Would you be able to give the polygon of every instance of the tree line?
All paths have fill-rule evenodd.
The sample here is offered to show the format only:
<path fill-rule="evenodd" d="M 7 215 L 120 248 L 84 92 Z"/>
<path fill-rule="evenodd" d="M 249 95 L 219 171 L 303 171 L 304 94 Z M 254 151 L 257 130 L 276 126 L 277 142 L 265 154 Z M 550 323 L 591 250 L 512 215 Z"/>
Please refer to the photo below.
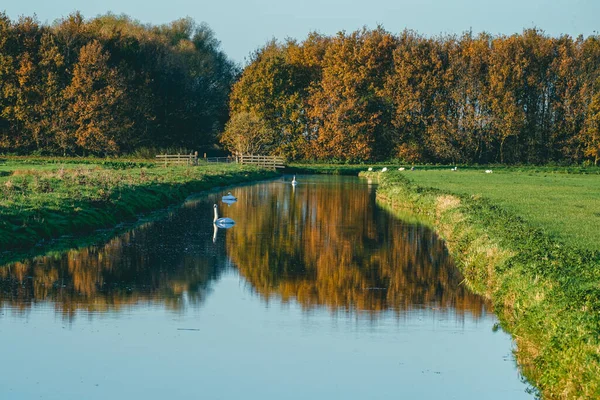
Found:
<path fill-rule="evenodd" d="M 109 14 L 86 20 L 77 12 L 50 25 L 41 24 L 33 17 L 24 17 L 12 22 L 5 13 L 0 13 L 0 152 L 22 154 L 95 155 L 113 155 L 129 152 L 144 147 L 184 147 L 196 149 L 214 144 L 228 117 L 228 102 L 231 86 L 239 72 L 237 67 L 219 48 L 220 44 L 209 27 L 186 18 L 161 26 L 144 25 L 127 17 Z"/>
<path fill-rule="evenodd" d="M 231 119 L 220 139 L 224 145 L 237 152 L 252 151 L 282 155 L 292 159 L 306 159 L 351 161 L 400 160 L 407 162 L 476 163 L 598 163 L 600 159 L 600 37 L 550 37 L 537 29 L 527 29 L 521 34 L 495 36 L 485 33 L 426 37 L 407 30 L 396 36 L 379 27 L 330 36 L 313 33 L 303 41 L 270 42 L 253 54 L 251 61 L 233 87 L 230 102 Z"/>

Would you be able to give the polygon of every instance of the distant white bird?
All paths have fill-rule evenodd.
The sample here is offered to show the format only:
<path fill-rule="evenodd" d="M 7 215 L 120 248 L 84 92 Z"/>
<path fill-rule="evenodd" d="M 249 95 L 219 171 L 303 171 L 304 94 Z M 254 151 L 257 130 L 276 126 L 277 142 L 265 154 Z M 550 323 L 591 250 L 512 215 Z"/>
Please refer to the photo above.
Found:
<path fill-rule="evenodd" d="M 382 172 L 386 172 L 388 170 L 387 167 L 383 167 L 381 171 Z"/>
<path fill-rule="evenodd" d="M 295 186 L 295 184 L 296 186 L 298 182 L 296 180 L 296 176 L 294 175 L 293 179 L 291 183 L 291 184 Z"/>
<path fill-rule="evenodd" d="M 452 168 L 451 167 L 451 171 L 457 171 L 457 167 L 456 166 Z"/>
<path fill-rule="evenodd" d="M 222 201 L 227 202 L 233 202 L 237 201 L 237 198 L 234 196 L 233 196 L 231 192 L 228 192 L 228 194 L 222 197 Z"/>
<path fill-rule="evenodd" d="M 399 171 L 403 171 L 406 169 L 403 167 L 401 167 L 397 170 Z"/>
<path fill-rule="evenodd" d="M 412 171 L 416 170 L 415 169 L 414 165 L 413 168 L 412 166 L 410 170 Z"/>
<path fill-rule="evenodd" d="M 484 171 L 486 172 L 484 173 L 493 173 L 493 171 L 489 169 Z"/>
<path fill-rule="evenodd" d="M 374 168 L 370 167 L 368 169 L 369 172 L 373 171 L 373 169 Z"/>
<path fill-rule="evenodd" d="M 219 228 L 223 228 L 227 229 L 232 227 L 235 225 L 235 221 L 230 218 L 219 218 L 218 215 L 218 209 L 217 204 L 214 204 L 213 209 L 214 207 L 214 217 L 213 222 L 215 226 Z"/>

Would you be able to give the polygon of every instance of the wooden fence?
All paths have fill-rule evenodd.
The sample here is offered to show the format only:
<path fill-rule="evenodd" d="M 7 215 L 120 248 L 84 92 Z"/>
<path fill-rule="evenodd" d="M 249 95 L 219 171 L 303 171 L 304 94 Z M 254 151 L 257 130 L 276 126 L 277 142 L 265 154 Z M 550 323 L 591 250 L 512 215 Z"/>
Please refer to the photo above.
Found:
<path fill-rule="evenodd" d="M 237 160 L 233 157 L 229 156 L 227 157 L 205 157 L 203 160 L 208 163 L 233 163 Z"/>
<path fill-rule="evenodd" d="M 266 168 L 271 168 L 275 169 L 280 168 L 285 168 L 285 160 L 281 157 L 273 156 L 251 155 L 242 155 L 237 158 L 239 163 L 244 164 L 250 164 L 255 165 Z"/>
<path fill-rule="evenodd" d="M 198 165 L 198 153 L 196 152 L 192 154 L 171 154 L 173 155 L 166 154 L 156 155 L 156 160 L 164 164 L 165 166 L 169 164 L 177 164 L 194 165 Z"/>
<path fill-rule="evenodd" d="M 209 163 L 230 163 L 235 162 L 243 164 L 247 164 L 256 165 L 260 167 L 277 169 L 278 168 L 285 168 L 285 160 L 281 157 L 273 156 L 251 155 L 242 155 L 235 157 L 205 157 L 200 160 Z M 190 154 L 164 154 L 156 155 L 157 161 L 165 165 L 172 164 L 198 165 L 199 159 L 197 152 Z"/>

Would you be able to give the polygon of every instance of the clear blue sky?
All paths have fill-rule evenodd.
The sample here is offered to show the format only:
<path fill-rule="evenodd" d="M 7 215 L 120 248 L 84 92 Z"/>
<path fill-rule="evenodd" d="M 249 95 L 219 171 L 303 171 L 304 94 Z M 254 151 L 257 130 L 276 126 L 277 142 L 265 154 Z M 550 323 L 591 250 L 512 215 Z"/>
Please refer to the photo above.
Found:
<path fill-rule="evenodd" d="M 311 30 L 330 35 L 342 30 L 351 31 L 367 26 L 371 28 L 381 23 L 389 32 L 397 33 L 408 28 L 430 36 L 445 33 L 461 33 L 471 28 L 475 33 L 486 31 L 495 34 L 512 34 L 526 28 L 537 27 L 554 36 L 564 34 L 587 36 L 600 30 L 600 0 L 361 0 L 301 0 L 294 2 L 279 0 L 217 0 L 209 1 L 171 0 L 163 1 L 141 0 L 97 0 L 86 2 L 71 0 L 13 0 L 0 3 L 0 10 L 5 10 L 12 20 L 21 15 L 37 15 L 41 21 L 50 23 L 78 9 L 87 19 L 110 11 L 116 14 L 124 13 L 144 23 L 160 24 L 188 16 L 199 22 L 207 22 L 221 42 L 223 50 L 235 61 L 242 62 L 249 54 L 272 38 L 282 39 L 290 37 L 302 40 Z"/>

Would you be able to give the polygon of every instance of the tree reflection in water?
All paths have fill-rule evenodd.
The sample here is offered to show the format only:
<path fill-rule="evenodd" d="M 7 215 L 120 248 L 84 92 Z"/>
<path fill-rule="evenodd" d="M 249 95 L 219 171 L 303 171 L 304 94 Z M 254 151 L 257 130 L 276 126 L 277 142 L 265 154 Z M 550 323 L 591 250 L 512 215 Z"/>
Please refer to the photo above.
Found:
<path fill-rule="evenodd" d="M 455 311 L 460 316 L 467 312 L 477 318 L 487 311 L 486 302 L 479 296 L 473 294 L 461 283 L 462 277 L 452 263 L 443 243 L 432 231 L 421 225 L 401 223 L 374 203 L 374 190 L 366 190 L 364 182 L 341 177 L 311 184 L 307 183 L 295 189 L 289 185 L 260 184 L 238 192 L 238 207 L 232 208 L 229 214 L 243 229 L 233 230 L 227 238 L 227 252 L 241 273 L 258 293 L 267 300 L 275 296 L 286 302 L 296 300 L 305 308 L 325 305 L 332 310 L 340 310 L 375 313 L 388 310 L 400 312 L 424 307 Z"/>
<path fill-rule="evenodd" d="M 235 192 L 238 202 L 224 210 L 238 225 L 226 232 L 212 232 L 212 205 L 217 199 L 217 193 L 186 204 L 163 220 L 141 226 L 102 245 L 29 260 L 0 267 L 0 307 L 6 306 L 25 314 L 34 303 L 48 301 L 65 317 L 72 318 L 78 311 L 93 312 L 117 311 L 127 306 L 148 303 L 162 303 L 169 309 L 180 311 L 187 305 L 200 305 L 210 291 L 211 285 L 232 262 L 255 292 L 267 300 L 296 301 L 305 308 L 325 306 L 334 311 L 365 312 L 373 316 L 382 311 L 393 310 L 399 314 L 413 309 L 430 308 L 455 312 L 460 319 L 466 312 L 477 318 L 486 313 L 487 305 L 482 298 L 468 291 L 439 238 L 426 227 L 400 222 L 375 205 L 373 190 L 356 178 L 310 178 L 296 188 L 282 182 L 269 182 L 238 188 Z"/>
<path fill-rule="evenodd" d="M 0 267 L 0 307 L 5 306 L 24 312 L 35 302 L 50 301 L 54 303 L 57 310 L 66 317 L 73 317 L 78 310 L 90 312 L 118 311 L 122 307 L 146 302 L 163 303 L 168 309 L 179 311 L 186 305 L 199 305 L 206 298 L 211 283 L 219 277 L 228 264 L 223 243 L 212 243 L 212 206 L 208 214 L 199 212 L 200 203 L 192 201 L 163 220 L 142 225 L 131 231 L 114 238 L 104 245 L 69 251 L 61 254 L 41 257 Z"/>

